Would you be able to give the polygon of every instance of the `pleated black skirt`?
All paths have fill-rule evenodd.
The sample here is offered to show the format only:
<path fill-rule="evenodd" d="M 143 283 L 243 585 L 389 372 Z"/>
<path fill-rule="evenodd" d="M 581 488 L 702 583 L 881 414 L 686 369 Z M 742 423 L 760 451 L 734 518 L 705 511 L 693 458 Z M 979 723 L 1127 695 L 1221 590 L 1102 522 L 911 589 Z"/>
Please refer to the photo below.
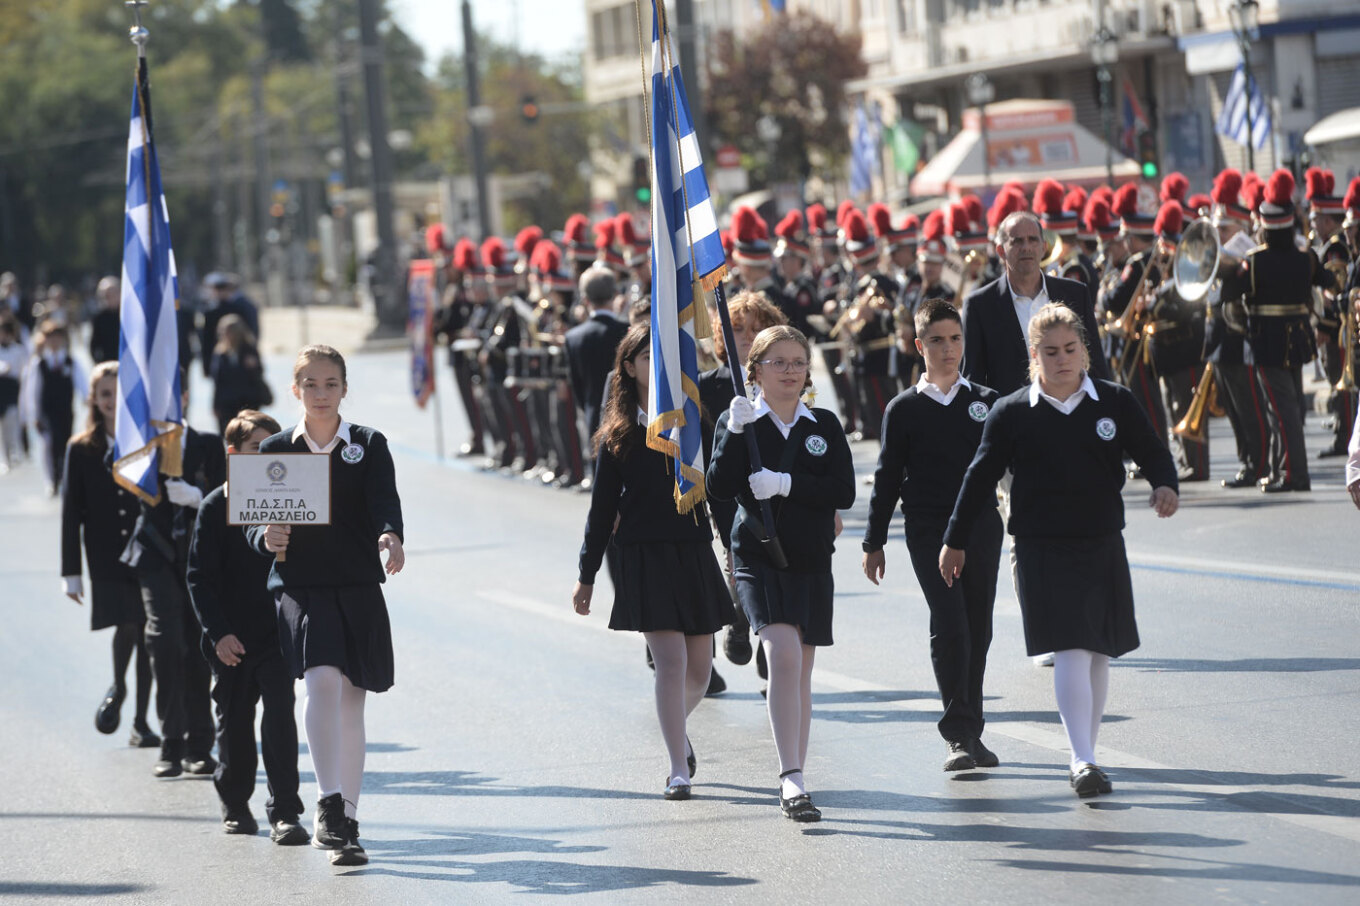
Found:
<path fill-rule="evenodd" d="M 1023 618 L 1027 650 L 1031 656 L 1069 649 L 1086 649 L 1115 658 L 1139 647 L 1130 574 L 1121 532 L 1090 538 L 1015 538 L 1017 590 Z"/>
<path fill-rule="evenodd" d="M 127 623 L 145 623 L 145 612 L 140 583 L 135 580 L 126 581 L 116 580 L 92 580 L 90 592 L 91 613 L 91 630 L 98 630 Z"/>
<path fill-rule="evenodd" d="M 686 542 L 660 542 L 616 545 L 618 570 L 615 580 L 615 599 L 609 622 L 610 629 L 626 631 L 678 631 L 690 636 L 716 633 L 732 621 L 734 614 L 730 594 L 709 540 Z"/>
<path fill-rule="evenodd" d="M 767 625 L 783 623 L 799 626 L 802 631 L 804 645 L 829 646 L 833 644 L 832 629 L 834 581 L 831 573 L 795 573 L 775 569 L 758 562 L 745 562 L 738 559 L 734 562 L 733 578 L 738 600 L 752 628 L 757 634 Z"/>
<path fill-rule="evenodd" d="M 335 666 L 357 687 L 373 692 L 384 692 L 394 683 L 394 660 L 390 622 L 380 585 L 329 588 L 285 588 L 275 593 L 281 651 L 291 675 L 301 679 L 306 669 L 321 666 Z"/>

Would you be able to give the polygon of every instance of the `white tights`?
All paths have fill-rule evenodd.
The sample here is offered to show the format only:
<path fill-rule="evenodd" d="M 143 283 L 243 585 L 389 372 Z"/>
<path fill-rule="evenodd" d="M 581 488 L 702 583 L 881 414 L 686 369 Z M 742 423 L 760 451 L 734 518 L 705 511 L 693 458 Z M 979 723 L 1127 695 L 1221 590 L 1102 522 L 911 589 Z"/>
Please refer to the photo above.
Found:
<path fill-rule="evenodd" d="M 1083 649 L 1069 649 L 1054 653 L 1054 675 L 1055 697 L 1071 750 L 1071 767 L 1074 772 L 1083 764 L 1097 765 L 1094 752 L 1108 692 L 1109 678 L 1109 656 Z"/>
<path fill-rule="evenodd" d="M 658 719 L 670 762 L 668 782 L 690 783 L 687 762 L 686 718 L 703 698 L 708 688 L 712 666 L 712 634 L 688 636 L 675 630 L 644 633 L 655 667 L 655 696 Z"/>
<path fill-rule="evenodd" d="M 768 625 L 759 633 L 768 668 L 767 708 L 782 774 L 789 773 L 781 782 L 781 795 L 788 798 L 805 792 L 802 770 L 807 754 L 811 717 L 811 677 L 816 648 L 803 643 L 800 629 L 795 625 L 781 623 Z"/>
<path fill-rule="evenodd" d="M 317 781 L 319 799 L 337 793 L 342 795 L 346 817 L 355 819 L 362 782 L 366 743 L 364 720 L 365 690 L 354 686 L 337 667 L 320 666 L 305 670 L 306 701 L 304 718 L 307 739 Z"/>

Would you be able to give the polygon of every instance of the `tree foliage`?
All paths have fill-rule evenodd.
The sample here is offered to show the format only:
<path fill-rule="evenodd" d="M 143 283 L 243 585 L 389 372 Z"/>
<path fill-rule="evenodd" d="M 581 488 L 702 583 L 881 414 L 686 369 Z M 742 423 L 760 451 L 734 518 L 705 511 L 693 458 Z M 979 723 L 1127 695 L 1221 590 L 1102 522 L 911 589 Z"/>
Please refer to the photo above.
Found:
<path fill-rule="evenodd" d="M 831 170 L 843 161 L 850 148 L 844 106 L 844 83 L 866 74 L 859 35 L 841 34 L 830 24 L 805 11 L 774 17 L 749 39 L 739 42 L 730 30 L 716 35 L 704 99 L 712 137 L 717 143 L 732 144 L 764 166 L 766 182 L 806 180 L 816 168 Z M 770 117 L 779 126 L 780 138 L 771 157 L 756 125 L 762 117 Z"/>

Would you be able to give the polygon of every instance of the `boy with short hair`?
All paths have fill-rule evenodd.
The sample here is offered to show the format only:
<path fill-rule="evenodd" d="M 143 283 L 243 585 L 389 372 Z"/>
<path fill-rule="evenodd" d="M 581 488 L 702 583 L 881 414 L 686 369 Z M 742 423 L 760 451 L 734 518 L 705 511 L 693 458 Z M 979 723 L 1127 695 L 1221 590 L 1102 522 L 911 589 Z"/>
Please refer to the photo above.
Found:
<path fill-rule="evenodd" d="M 931 612 L 931 658 L 945 713 L 937 725 L 949 748 L 943 770 L 954 771 L 997 766 L 997 757 L 982 744 L 982 688 L 986 657 L 992 634 L 992 620 L 1002 536 L 1002 521 L 994 509 L 978 521 L 966 549 L 969 568 L 951 588 L 942 581 L 938 566 L 939 549 L 964 476 L 981 440 L 983 425 L 998 393 L 961 377 L 959 367 L 963 357 L 963 328 L 958 310 L 944 299 L 926 300 L 915 313 L 916 347 L 926 369 L 917 383 L 893 399 L 885 411 L 880 458 L 875 472 L 862 564 L 866 576 L 876 585 L 885 573 L 885 545 L 894 507 L 901 500 L 907 546 L 917 578 Z"/>
<path fill-rule="evenodd" d="M 299 796 L 298 739 L 294 713 L 294 682 L 281 654 L 273 596 L 266 587 L 272 560 L 259 556 L 247 543 L 243 528 L 227 525 L 226 484 L 206 494 L 199 508 L 189 558 L 187 578 L 193 606 L 204 629 L 203 649 L 216 677 L 211 694 L 216 705 L 219 762 L 213 778 L 222 806 L 225 833 L 254 835 L 259 829 L 248 805 L 254 790 L 257 765 L 254 727 L 256 702 L 264 704 L 260 738 L 269 792 L 265 805 L 271 840 L 281 845 L 304 845 L 311 839 L 298 820 L 304 808 Z M 224 434 L 228 454 L 257 453 L 261 442 L 281 430 L 277 420 L 254 410 L 242 410 L 228 424 Z"/>

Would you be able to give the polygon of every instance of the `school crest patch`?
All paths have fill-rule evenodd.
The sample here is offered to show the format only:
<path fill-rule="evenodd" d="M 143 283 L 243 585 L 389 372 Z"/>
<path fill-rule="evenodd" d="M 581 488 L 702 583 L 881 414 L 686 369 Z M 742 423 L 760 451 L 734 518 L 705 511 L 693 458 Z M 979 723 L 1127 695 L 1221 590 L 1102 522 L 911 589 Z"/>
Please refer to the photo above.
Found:
<path fill-rule="evenodd" d="M 287 475 L 287 467 L 283 462 L 276 460 L 269 463 L 266 470 L 267 476 L 272 484 L 279 484 L 283 483 Z"/>
<path fill-rule="evenodd" d="M 973 420 L 977 422 L 982 422 L 986 419 L 989 409 L 987 405 L 980 401 L 975 401 L 968 406 L 968 413 Z"/>
<path fill-rule="evenodd" d="M 1113 420 L 1109 418 L 1102 418 L 1096 422 L 1096 432 L 1099 438 L 1106 441 L 1114 439 L 1116 432 L 1116 426 Z"/>
<path fill-rule="evenodd" d="M 342 460 L 349 464 L 354 464 L 360 462 L 364 455 L 364 448 L 360 445 L 356 443 L 347 444 L 342 450 L 341 455 Z"/>
<path fill-rule="evenodd" d="M 828 445 L 825 439 L 818 435 L 809 435 L 805 441 L 805 447 L 809 453 L 815 456 L 823 456 L 827 451 Z"/>

